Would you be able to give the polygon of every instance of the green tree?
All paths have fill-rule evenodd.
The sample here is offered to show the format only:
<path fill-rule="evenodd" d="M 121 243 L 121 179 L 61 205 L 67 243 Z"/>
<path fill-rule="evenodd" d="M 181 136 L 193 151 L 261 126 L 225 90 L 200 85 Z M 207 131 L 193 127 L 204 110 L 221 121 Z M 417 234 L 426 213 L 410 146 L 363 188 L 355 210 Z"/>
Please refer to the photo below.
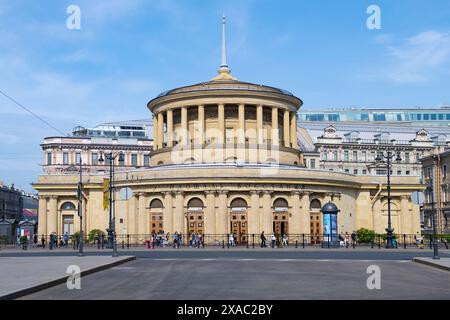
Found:
<path fill-rule="evenodd" d="M 88 235 L 88 242 L 90 243 L 94 243 L 95 241 L 95 237 L 98 235 L 102 236 L 105 235 L 105 232 L 101 230 L 97 229 L 94 229 L 90 231 Z"/>
<path fill-rule="evenodd" d="M 368 243 L 373 241 L 375 237 L 375 232 L 372 230 L 370 230 L 365 228 L 361 228 L 356 231 L 357 241 L 361 243 Z"/>

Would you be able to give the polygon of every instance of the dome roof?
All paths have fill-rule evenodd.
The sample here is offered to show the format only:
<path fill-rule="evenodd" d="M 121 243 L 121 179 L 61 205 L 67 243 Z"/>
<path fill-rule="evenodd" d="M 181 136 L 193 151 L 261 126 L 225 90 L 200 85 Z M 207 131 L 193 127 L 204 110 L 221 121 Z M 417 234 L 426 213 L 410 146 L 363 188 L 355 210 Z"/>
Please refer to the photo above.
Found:
<path fill-rule="evenodd" d="M 287 95 L 294 96 L 291 92 L 281 89 L 269 86 L 245 82 L 234 80 L 212 80 L 214 81 L 203 82 L 198 84 L 181 87 L 166 91 L 158 95 L 157 98 L 163 97 L 180 93 L 196 92 L 214 90 L 214 91 L 221 90 L 237 90 L 248 91 L 269 92 Z"/>
<path fill-rule="evenodd" d="M 329 213 L 336 213 L 340 211 L 334 203 L 330 202 L 328 202 L 322 207 L 321 211 L 326 214 Z"/>

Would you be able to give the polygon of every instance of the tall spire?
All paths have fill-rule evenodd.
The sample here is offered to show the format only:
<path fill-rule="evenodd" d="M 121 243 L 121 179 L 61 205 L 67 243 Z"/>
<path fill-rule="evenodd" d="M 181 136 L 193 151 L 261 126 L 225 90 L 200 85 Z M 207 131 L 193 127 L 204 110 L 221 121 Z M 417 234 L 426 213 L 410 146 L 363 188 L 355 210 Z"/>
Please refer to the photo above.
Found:
<path fill-rule="evenodd" d="M 215 80 L 238 80 L 232 76 L 227 62 L 226 41 L 226 18 L 224 14 L 222 16 L 222 40 L 221 59 L 221 63 L 220 67 L 218 71 L 219 75 L 212 79 Z"/>
<path fill-rule="evenodd" d="M 227 59 L 226 46 L 226 19 L 225 15 L 222 15 L 222 56 L 220 69 L 228 69 Z"/>

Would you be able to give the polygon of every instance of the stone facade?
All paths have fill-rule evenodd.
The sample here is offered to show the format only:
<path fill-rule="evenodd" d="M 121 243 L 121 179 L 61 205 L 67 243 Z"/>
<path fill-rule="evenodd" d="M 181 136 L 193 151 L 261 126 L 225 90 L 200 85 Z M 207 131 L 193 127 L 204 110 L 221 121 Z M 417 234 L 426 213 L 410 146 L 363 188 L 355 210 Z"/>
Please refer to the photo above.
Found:
<path fill-rule="evenodd" d="M 116 229 L 118 234 L 138 234 L 142 242 L 153 231 L 188 233 L 197 232 L 219 238 L 229 233 L 240 234 L 278 233 L 299 234 L 321 233 L 320 206 L 332 200 L 341 211 L 338 216 L 339 232 L 349 232 L 364 227 L 383 234 L 387 224 L 387 197 L 385 177 L 362 176 L 325 170 L 312 170 L 305 167 L 303 152 L 299 151 L 297 139 L 296 114 L 303 102 L 291 94 L 280 89 L 237 81 L 222 69 L 221 74 L 212 81 L 169 91 L 150 101 L 147 106 L 154 115 L 154 149 L 150 155 L 151 167 L 127 168 L 114 174 L 115 197 Z M 63 233 L 72 220 L 73 231 L 78 230 L 79 219 L 76 213 L 78 172 L 44 172 L 34 186 L 39 192 L 39 234 Z M 396 176 L 392 182 L 392 223 L 396 233 L 414 234 L 420 231 L 419 207 L 411 202 L 411 193 L 424 188 L 415 176 Z M 84 230 L 106 229 L 108 225 L 108 210 L 103 208 L 103 180 L 109 176 L 107 165 L 106 172 L 85 172 L 83 180 L 84 187 L 83 212 Z M 132 190 L 132 196 L 126 200 L 120 200 L 119 191 L 126 186 Z"/>

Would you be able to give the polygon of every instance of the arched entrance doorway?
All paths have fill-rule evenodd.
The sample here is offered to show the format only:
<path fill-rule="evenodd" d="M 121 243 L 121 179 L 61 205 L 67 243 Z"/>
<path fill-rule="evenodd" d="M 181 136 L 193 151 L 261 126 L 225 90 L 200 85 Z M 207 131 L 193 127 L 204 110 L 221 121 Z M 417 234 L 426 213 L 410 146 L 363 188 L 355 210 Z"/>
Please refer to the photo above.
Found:
<path fill-rule="evenodd" d="M 60 208 L 61 212 L 62 220 L 61 218 L 62 226 L 62 233 L 64 234 L 67 232 L 68 235 L 72 235 L 74 232 L 74 218 L 75 214 L 77 214 L 76 210 L 76 206 L 71 202 L 67 201 L 62 204 Z M 53 230 L 53 231 L 49 230 L 49 232 L 57 232 L 57 230 Z"/>
<path fill-rule="evenodd" d="M 322 234 L 322 230 L 321 207 L 321 202 L 317 199 L 313 199 L 310 203 L 310 223 L 311 243 L 313 244 L 320 243 Z"/>
<path fill-rule="evenodd" d="M 187 234 L 189 238 L 194 233 L 203 234 L 204 228 L 204 221 L 203 217 L 204 217 L 203 213 L 204 205 L 202 200 L 198 198 L 193 198 L 188 201 L 187 208 L 186 219 L 187 217 Z"/>
<path fill-rule="evenodd" d="M 155 233 L 158 234 L 162 232 L 163 233 L 164 232 L 163 227 L 163 204 L 161 200 L 159 199 L 153 199 L 150 203 L 150 211 L 151 221 L 150 225 L 151 229 L 151 233 Z"/>
<path fill-rule="evenodd" d="M 242 198 L 236 198 L 231 201 L 230 208 L 231 212 L 230 213 L 230 229 L 235 238 L 235 244 L 246 244 L 248 240 L 248 229 L 247 212 L 248 206 L 246 201 Z"/>
<path fill-rule="evenodd" d="M 288 217 L 289 213 L 288 202 L 283 198 L 277 198 L 273 204 L 273 231 L 277 239 L 277 242 L 280 243 L 284 234 L 288 235 L 289 231 L 288 226 Z"/>

